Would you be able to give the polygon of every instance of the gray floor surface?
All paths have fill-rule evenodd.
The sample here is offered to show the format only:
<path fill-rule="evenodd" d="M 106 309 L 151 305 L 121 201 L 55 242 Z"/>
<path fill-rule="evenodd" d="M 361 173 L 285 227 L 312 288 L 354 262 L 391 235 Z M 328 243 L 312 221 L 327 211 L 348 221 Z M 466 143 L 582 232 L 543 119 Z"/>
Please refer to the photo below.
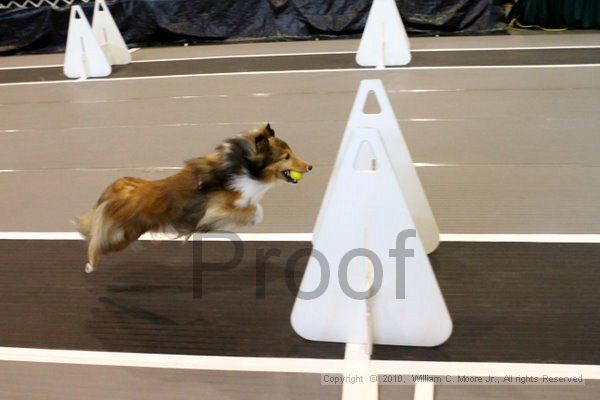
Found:
<path fill-rule="evenodd" d="M 71 231 L 70 218 L 88 209 L 106 184 L 123 175 L 158 177 L 171 172 L 185 159 L 208 152 L 224 138 L 270 120 L 280 136 L 290 142 L 301 156 L 317 166 L 301 185 L 276 187 L 265 199 L 265 223 L 252 232 L 311 232 L 359 80 L 378 77 L 384 82 L 441 230 L 445 233 L 600 233 L 600 157 L 597 150 L 600 143 L 600 67 L 566 67 L 441 69 L 329 72 L 185 77 L 97 82 L 0 86 L 0 231 Z M 340 398 L 340 388 L 320 386 L 317 376 L 303 374 L 231 373 L 1 362 L 0 394 L 7 399 L 194 398 L 230 399 L 315 397 L 321 399 Z M 357 40 L 245 44 L 141 49 L 132 54 L 135 62 L 201 57 L 227 57 L 244 55 L 346 52 L 356 51 Z M 600 46 L 600 34 L 438 38 L 416 38 L 410 41 L 416 51 L 443 49 Z M 585 386 L 438 386 L 436 399 L 596 399 L 600 390 L 599 381 L 588 381 Z M 0 68 L 61 65 L 63 54 L 0 57 Z M 412 399 L 411 386 L 383 386 L 380 391 L 382 399 Z M 302 204 L 298 213 L 289 214 L 281 204 Z"/>

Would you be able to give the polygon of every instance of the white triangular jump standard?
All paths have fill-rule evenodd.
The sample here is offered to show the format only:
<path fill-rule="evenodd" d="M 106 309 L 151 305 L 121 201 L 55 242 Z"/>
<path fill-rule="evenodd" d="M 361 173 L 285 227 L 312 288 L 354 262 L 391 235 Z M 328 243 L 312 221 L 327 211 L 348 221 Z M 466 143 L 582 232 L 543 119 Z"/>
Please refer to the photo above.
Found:
<path fill-rule="evenodd" d="M 295 331 L 306 339 L 331 342 L 421 346 L 433 346 L 441 344 L 451 335 L 452 323 L 427 255 L 419 238 L 414 232 L 415 226 L 381 137 L 375 128 L 357 128 L 348 136 L 348 144 L 341 158 L 338 173 L 332 176 L 328 190 L 332 194 L 324 201 L 319 218 L 319 235 L 314 238 L 314 249 L 324 255 L 310 257 L 300 288 L 300 293 L 314 293 L 310 298 L 301 295 L 296 299 L 291 319 Z M 375 170 L 358 170 L 354 168 L 355 159 L 366 142 L 370 145 L 375 157 Z M 324 288 L 318 296 L 314 292 L 320 285 Z M 325 279 L 325 270 L 330 278 L 325 287 Z"/>
<path fill-rule="evenodd" d="M 406 65 L 411 62 L 410 44 L 401 18 L 398 9 L 394 0 L 374 0 L 368 17 L 356 57 L 357 64 L 367 67 L 377 67 Z"/>
<path fill-rule="evenodd" d="M 313 254 L 309 260 L 291 316 L 292 325 L 298 334 L 309 340 L 362 344 L 378 344 L 420 346 L 434 346 L 443 343 L 451 334 L 452 322 L 422 242 L 422 236 L 417 234 L 409 202 L 409 192 L 420 187 L 407 149 L 380 81 L 362 81 L 318 218 L 313 238 Z M 364 115 L 363 110 L 369 91 L 375 92 L 382 112 L 376 115 Z M 411 181 L 413 172 L 418 185 Z M 360 160 L 368 156 L 372 160 Z"/>
<path fill-rule="evenodd" d="M 439 246 L 439 230 L 427 198 L 419 178 L 411 156 L 383 84 L 380 80 L 362 80 L 359 87 L 340 147 L 330 182 L 333 182 L 333 177 L 340 172 L 340 164 L 347 151 L 348 144 L 353 131 L 362 127 L 371 127 L 380 134 L 385 146 L 393 156 L 390 161 L 394 172 L 401 187 L 413 220 L 425 249 L 428 254 L 434 251 Z M 379 107 L 380 113 L 370 114 L 365 112 L 365 106 L 370 96 L 376 100 Z M 320 236 L 321 215 L 326 211 L 322 209 L 317 220 L 313 236 Z M 357 158 L 356 164 L 367 164 L 371 161 L 368 157 L 365 159 Z M 324 205 L 328 197 L 333 193 L 329 187 L 326 191 Z M 362 148 L 360 156 L 369 154 L 368 148 Z"/>
<path fill-rule="evenodd" d="M 72 6 L 71 8 L 65 55 L 65 59 L 63 69 L 65 75 L 70 78 L 104 77 L 110 75 L 112 69 L 103 52 L 95 38 L 90 25 L 80 6 Z"/>
<path fill-rule="evenodd" d="M 96 0 L 95 2 L 92 29 L 98 43 L 102 49 L 108 61 L 112 65 L 122 65 L 131 63 L 131 55 L 125 42 L 104 0 Z"/>

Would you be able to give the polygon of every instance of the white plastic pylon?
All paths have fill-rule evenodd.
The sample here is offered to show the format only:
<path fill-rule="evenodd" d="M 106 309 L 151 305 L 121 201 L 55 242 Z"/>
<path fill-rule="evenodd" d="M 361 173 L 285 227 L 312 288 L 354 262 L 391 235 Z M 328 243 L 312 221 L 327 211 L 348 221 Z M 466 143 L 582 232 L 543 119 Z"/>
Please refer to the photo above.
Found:
<path fill-rule="evenodd" d="M 353 131 L 362 127 L 371 127 L 380 134 L 386 148 L 390 151 L 392 167 L 401 186 L 405 200 L 410 210 L 412 217 L 427 254 L 432 252 L 439 246 L 439 230 L 425 193 L 419 178 L 411 156 L 399 126 L 394 112 L 382 82 L 378 80 L 363 80 L 360 84 L 351 113 L 345 131 L 334 168 L 333 174 L 339 173 L 339 164 L 346 153 L 349 140 Z M 375 114 L 366 113 L 364 109 L 370 95 L 377 101 L 380 112 Z M 361 150 L 361 157 L 357 157 L 356 164 L 368 165 L 371 161 L 368 147 Z M 315 237 L 320 234 L 320 222 L 322 218 L 318 218 L 314 233 Z M 330 194 L 329 187 L 325 195 L 325 201 Z"/>
<path fill-rule="evenodd" d="M 362 37 L 356 57 L 356 63 L 362 66 L 376 67 L 408 65 L 411 61 L 410 44 L 401 18 L 398 9 L 394 0 L 374 0 L 368 17 Z"/>
<path fill-rule="evenodd" d="M 107 59 L 111 65 L 123 65 L 131 63 L 131 55 L 125 42 L 104 0 L 95 0 L 92 29 L 98 43 L 102 49 Z"/>
<path fill-rule="evenodd" d="M 70 78 L 104 77 L 110 75 L 112 69 L 103 52 L 95 38 L 89 23 L 80 6 L 72 6 L 71 8 L 64 64 L 63 70 L 65 75 Z"/>
<path fill-rule="evenodd" d="M 436 346 L 447 340 L 452 330 L 452 322 L 425 250 L 415 230 L 415 225 L 389 156 L 397 154 L 398 148 L 391 148 L 386 144 L 380 131 L 375 128 L 359 127 L 348 132 L 333 173 L 320 211 L 313 241 L 313 255 L 309 260 L 291 316 L 292 326 L 299 335 L 310 340 L 363 344 L 376 344 L 422 346 Z M 356 159 L 367 144 L 374 157 L 370 169 L 356 169 Z M 365 282 L 372 282 L 369 290 L 365 290 Z"/>

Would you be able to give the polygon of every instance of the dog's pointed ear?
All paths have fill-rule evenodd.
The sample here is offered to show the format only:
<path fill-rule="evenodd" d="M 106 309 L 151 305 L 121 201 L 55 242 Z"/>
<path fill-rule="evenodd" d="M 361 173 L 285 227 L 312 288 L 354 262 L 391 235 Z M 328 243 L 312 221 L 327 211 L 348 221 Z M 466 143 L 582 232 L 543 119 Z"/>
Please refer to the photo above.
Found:
<path fill-rule="evenodd" d="M 275 132 L 272 128 L 270 124 L 271 123 L 267 123 L 264 130 L 266 134 L 270 136 L 270 137 L 274 137 L 275 136 Z"/>
<path fill-rule="evenodd" d="M 265 132 L 259 134 L 255 137 L 255 141 L 256 149 L 258 153 L 265 153 L 269 151 L 270 150 L 270 146 L 268 138 L 268 134 Z"/>

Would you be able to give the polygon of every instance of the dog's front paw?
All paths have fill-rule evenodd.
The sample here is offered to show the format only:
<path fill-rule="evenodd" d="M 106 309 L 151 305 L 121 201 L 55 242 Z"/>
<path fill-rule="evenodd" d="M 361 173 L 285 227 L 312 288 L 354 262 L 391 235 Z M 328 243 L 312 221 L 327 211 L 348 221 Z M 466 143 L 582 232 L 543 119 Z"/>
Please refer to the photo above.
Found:
<path fill-rule="evenodd" d="M 260 204 L 256 204 L 256 209 L 255 214 L 251 222 L 252 225 L 256 225 L 260 224 L 263 220 L 263 209 L 261 205 Z"/>

